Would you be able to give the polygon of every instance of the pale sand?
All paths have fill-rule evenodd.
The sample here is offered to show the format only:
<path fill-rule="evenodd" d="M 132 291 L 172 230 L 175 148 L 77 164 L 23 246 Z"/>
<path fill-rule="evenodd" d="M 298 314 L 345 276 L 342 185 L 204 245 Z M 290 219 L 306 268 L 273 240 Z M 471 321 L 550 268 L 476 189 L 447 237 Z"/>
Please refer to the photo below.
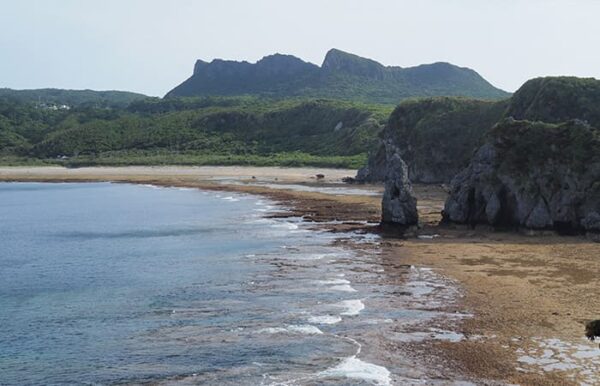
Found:
<path fill-rule="evenodd" d="M 325 174 L 324 182 L 339 182 L 343 177 L 356 175 L 356 170 L 344 169 L 314 168 L 253 167 L 249 166 L 203 166 L 197 167 L 175 166 L 157 166 L 153 167 L 141 166 L 132 166 L 128 167 L 91 167 L 68 169 L 61 167 L 0 167 L 0 178 L 6 179 L 15 178 L 32 179 L 36 177 L 45 178 L 70 179 L 92 179 L 134 177 L 167 177 L 194 178 L 203 180 L 224 179 L 228 178 L 235 179 L 250 179 L 254 176 L 261 179 L 270 181 L 276 179 L 283 182 L 305 182 L 313 180 L 317 174 Z"/>
<path fill-rule="evenodd" d="M 526 236 L 514 233 L 437 227 L 446 194 L 437 186 L 415 186 L 415 192 L 419 199 L 419 211 L 425 226 L 418 232 L 422 235 L 440 235 L 432 239 L 386 239 L 377 249 L 387 267 L 408 264 L 431 267 L 436 271 L 458 282 L 464 296 L 460 305 L 461 310 L 472 313 L 474 317 L 465 319 L 457 328 L 466 336 L 479 336 L 483 338 L 453 342 L 431 340 L 411 345 L 414 354 L 434 363 L 439 362 L 448 369 L 450 379 L 456 375 L 530 385 L 600 384 L 600 353 L 593 351 L 598 346 L 584 340 L 583 320 L 600 319 L 600 245 L 579 236 L 567 237 L 554 235 Z M 0 168 L 0 181 L 117 181 L 231 190 L 267 195 L 294 208 L 294 214 L 316 221 L 335 219 L 345 221 L 366 220 L 377 221 L 380 214 L 380 197 L 364 195 L 339 195 L 272 189 L 264 186 L 228 184 L 228 180 L 235 182 L 271 182 L 275 180 L 291 184 L 331 185 L 339 184 L 342 177 L 354 175 L 355 171 L 316 168 L 204 167 L 142 167 L 65 169 L 57 167 Z M 382 274 L 392 283 L 400 274 L 393 269 L 386 269 Z M 318 172 L 326 175 L 325 181 L 317 182 L 314 177 Z M 373 192 L 382 187 L 358 187 Z"/>

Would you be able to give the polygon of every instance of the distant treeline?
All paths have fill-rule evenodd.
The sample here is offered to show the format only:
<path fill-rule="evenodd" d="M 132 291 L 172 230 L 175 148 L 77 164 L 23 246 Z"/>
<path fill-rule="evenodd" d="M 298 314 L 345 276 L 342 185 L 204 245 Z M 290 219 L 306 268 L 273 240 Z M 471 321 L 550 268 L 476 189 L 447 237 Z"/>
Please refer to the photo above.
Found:
<path fill-rule="evenodd" d="M 376 146 L 377 136 L 394 106 L 319 99 L 268 99 L 250 96 L 228 97 L 169 98 L 165 99 L 132 97 L 128 102 L 121 93 L 94 98 L 90 95 L 85 101 L 67 93 L 65 99 L 18 97 L 0 94 L 0 162 L 7 164 L 40 163 L 57 163 L 69 166 L 94 165 L 161 164 L 240 164 L 301 166 L 314 165 L 357 168 L 363 164 L 368 152 Z M 52 104 L 69 105 L 69 109 L 51 108 Z"/>

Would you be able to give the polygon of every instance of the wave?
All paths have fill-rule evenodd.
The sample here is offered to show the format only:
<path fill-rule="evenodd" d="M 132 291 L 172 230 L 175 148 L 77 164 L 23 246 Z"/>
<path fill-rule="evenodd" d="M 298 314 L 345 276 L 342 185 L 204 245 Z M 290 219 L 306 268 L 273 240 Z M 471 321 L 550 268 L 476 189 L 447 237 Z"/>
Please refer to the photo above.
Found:
<path fill-rule="evenodd" d="M 341 321 L 343 319 L 339 316 L 333 315 L 324 315 L 320 316 L 310 316 L 308 320 L 310 323 L 321 324 L 326 324 L 328 325 L 335 324 Z"/>
<path fill-rule="evenodd" d="M 355 299 L 351 300 L 345 300 L 338 303 L 335 305 L 346 310 L 342 312 L 341 311 L 340 315 L 347 316 L 355 316 L 359 314 L 365 307 L 363 302 L 359 299 Z"/>
<path fill-rule="evenodd" d="M 291 333 L 309 335 L 319 335 L 323 333 L 319 328 L 311 325 L 289 325 L 285 327 L 275 327 L 265 328 L 258 331 L 260 333 L 276 334 L 281 333 Z"/>
<path fill-rule="evenodd" d="M 278 223 L 271 225 L 271 227 L 278 228 L 283 228 L 291 230 L 295 230 L 298 229 L 298 225 L 297 225 L 293 223 L 285 222 L 280 222 L 282 223 Z"/>
<path fill-rule="evenodd" d="M 336 366 L 319 373 L 319 377 L 341 377 L 357 379 L 373 382 L 378 385 L 391 385 L 391 373 L 387 368 L 360 360 L 355 355 L 341 360 L 343 361 Z"/>
<path fill-rule="evenodd" d="M 321 280 L 317 282 L 320 284 L 331 285 L 350 284 L 350 281 L 349 281 L 345 279 L 329 279 L 327 280 Z"/>
<path fill-rule="evenodd" d="M 348 284 L 343 284 L 341 285 L 336 285 L 329 287 L 329 289 L 337 291 L 348 292 L 356 292 L 358 291 Z"/>

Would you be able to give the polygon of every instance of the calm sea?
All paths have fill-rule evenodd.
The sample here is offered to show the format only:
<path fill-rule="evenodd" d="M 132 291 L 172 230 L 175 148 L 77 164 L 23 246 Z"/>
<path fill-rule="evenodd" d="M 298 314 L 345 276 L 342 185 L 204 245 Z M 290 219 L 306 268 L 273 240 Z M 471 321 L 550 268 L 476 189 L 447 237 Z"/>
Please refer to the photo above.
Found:
<path fill-rule="evenodd" d="M 360 359 L 361 343 L 353 338 L 353 332 L 367 321 L 381 316 L 365 307 L 365 297 L 372 296 L 372 286 L 352 281 L 358 275 L 368 275 L 370 263 L 355 258 L 352 251 L 333 246 L 334 235 L 310 229 L 298 219 L 265 219 L 273 204 L 259 197 L 185 189 L 109 183 L 0 183 L 0 384 L 113 384 L 147 382 L 194 384 L 278 384 L 288 382 L 304 384 L 325 383 L 388 383 L 388 369 Z"/>

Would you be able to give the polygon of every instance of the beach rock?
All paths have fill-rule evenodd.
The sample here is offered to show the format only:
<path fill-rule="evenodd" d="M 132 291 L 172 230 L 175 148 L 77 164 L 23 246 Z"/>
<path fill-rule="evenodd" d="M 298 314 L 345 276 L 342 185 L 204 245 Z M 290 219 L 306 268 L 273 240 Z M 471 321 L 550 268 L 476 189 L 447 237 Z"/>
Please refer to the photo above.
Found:
<path fill-rule="evenodd" d="M 411 183 L 408 177 L 408 171 L 407 166 L 398 153 L 399 152 L 393 152 L 388 160 L 387 167 L 387 174 L 385 182 L 385 188 L 382 203 L 382 223 L 404 226 L 416 225 L 418 221 L 418 214 L 416 204 L 416 199 L 414 196 Z"/>
<path fill-rule="evenodd" d="M 476 152 L 469 165 L 452 180 L 449 194 L 443 213 L 444 220 L 448 222 L 542 229 L 552 229 L 566 232 L 579 231 L 600 232 L 600 131 L 581 121 L 575 120 L 560 124 L 550 124 L 539 122 L 519 121 L 509 118 L 494 127 L 485 143 Z"/>

